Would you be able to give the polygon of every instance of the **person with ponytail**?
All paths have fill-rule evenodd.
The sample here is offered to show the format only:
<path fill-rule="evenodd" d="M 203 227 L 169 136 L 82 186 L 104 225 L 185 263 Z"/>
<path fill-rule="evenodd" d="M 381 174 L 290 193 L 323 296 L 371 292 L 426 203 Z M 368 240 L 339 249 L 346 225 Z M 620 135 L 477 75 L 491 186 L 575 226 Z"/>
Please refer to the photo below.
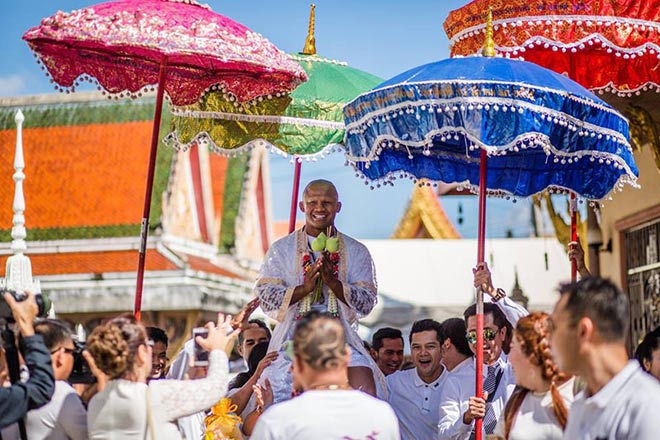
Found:
<path fill-rule="evenodd" d="M 494 432 L 495 435 L 506 440 L 545 440 L 562 439 L 567 420 L 568 410 L 574 399 L 574 379 L 561 372 L 552 357 L 549 341 L 550 322 L 548 313 L 535 312 L 518 320 L 513 336 L 509 356 L 516 382 L 516 388 L 507 403 L 503 414 L 500 418 Z"/>
<path fill-rule="evenodd" d="M 182 438 L 175 424 L 176 419 L 208 409 L 221 399 L 227 391 L 228 375 L 228 361 L 224 349 L 235 332 L 228 335 L 230 318 L 220 314 L 217 325 L 211 322 L 207 323 L 208 335 L 205 339 L 197 335 L 196 341 L 204 350 L 209 351 L 209 364 L 207 378 L 194 380 L 160 380 L 147 383 L 152 367 L 152 341 L 148 339 L 146 329 L 130 315 L 113 318 L 96 327 L 88 338 L 87 349 L 91 355 L 88 360 L 93 371 L 101 371 L 109 380 L 103 389 L 91 399 L 88 411 L 88 428 L 89 438 L 95 440 L 125 439 L 146 440 L 177 440 Z"/>

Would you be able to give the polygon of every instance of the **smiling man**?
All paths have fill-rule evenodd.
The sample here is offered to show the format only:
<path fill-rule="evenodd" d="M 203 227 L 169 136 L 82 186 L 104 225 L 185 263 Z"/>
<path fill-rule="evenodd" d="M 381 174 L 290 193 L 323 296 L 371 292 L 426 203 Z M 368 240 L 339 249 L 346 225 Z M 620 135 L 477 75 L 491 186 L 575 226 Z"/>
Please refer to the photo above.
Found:
<path fill-rule="evenodd" d="M 444 336 L 441 325 L 430 318 L 414 322 L 410 334 L 411 355 L 415 368 L 403 371 L 398 371 L 390 375 L 386 379 L 389 391 L 388 401 L 393 408 L 399 421 L 400 432 L 402 440 L 432 439 L 436 437 L 438 421 L 438 414 L 440 390 L 447 375 L 442 364 L 441 347 Z"/>
<path fill-rule="evenodd" d="M 495 289 L 492 284 L 490 273 L 486 264 L 481 262 L 473 271 L 475 287 L 479 285 L 492 301 L 484 303 L 484 319 L 483 380 L 484 398 L 474 397 L 475 391 L 476 360 L 466 361 L 454 369 L 448 377 L 441 392 L 439 411 L 438 438 L 469 439 L 474 429 L 476 419 L 483 418 L 483 430 L 486 435 L 492 433 L 500 415 L 515 386 L 515 381 L 511 367 L 503 348 L 510 327 L 515 327 L 519 318 L 528 314 L 527 310 L 507 297 L 502 289 Z M 476 303 L 465 310 L 464 315 L 467 333 L 466 338 L 472 352 L 476 353 Z"/>
<path fill-rule="evenodd" d="M 401 369 L 404 356 L 404 343 L 401 331 L 394 328 L 386 327 L 380 329 L 375 332 L 372 338 L 372 349 L 375 355 L 376 362 L 380 370 L 387 376 Z"/>
<path fill-rule="evenodd" d="M 314 180 L 306 186 L 299 207 L 305 214 L 305 226 L 274 243 L 268 251 L 254 288 L 263 311 L 279 323 L 274 331 L 268 351 L 283 351 L 283 343 L 291 339 L 296 321 L 311 310 L 325 312 L 342 322 L 351 351 L 348 375 L 351 386 L 374 395 L 386 396 L 386 388 L 383 376 L 356 332 L 358 318 L 369 314 L 377 300 L 377 290 L 373 262 L 366 247 L 352 238 L 337 231 L 334 222 L 342 207 L 335 185 L 326 180 Z M 275 403 L 291 397 L 292 381 L 290 370 L 290 359 L 283 354 L 262 373 L 262 381 L 268 378 L 273 388 Z"/>

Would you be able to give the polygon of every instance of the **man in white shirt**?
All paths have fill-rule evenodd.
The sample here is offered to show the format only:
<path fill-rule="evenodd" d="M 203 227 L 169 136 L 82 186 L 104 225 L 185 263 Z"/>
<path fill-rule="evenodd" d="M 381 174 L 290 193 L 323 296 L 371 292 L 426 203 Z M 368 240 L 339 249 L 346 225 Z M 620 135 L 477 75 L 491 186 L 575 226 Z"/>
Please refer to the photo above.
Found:
<path fill-rule="evenodd" d="M 78 354 L 68 327 L 59 320 L 47 319 L 35 323 L 35 333 L 43 336 L 44 342 L 51 355 L 51 360 L 55 378 L 55 390 L 50 402 L 40 408 L 28 412 L 26 419 L 26 430 L 29 440 L 46 440 L 87 439 L 87 413 L 78 395 L 67 381 L 72 371 L 74 363 L 74 356 Z M 16 429 L 15 437 L 5 429 L 2 434 L 4 439 L 20 438 Z"/>
<path fill-rule="evenodd" d="M 476 419 L 484 419 L 482 427 L 485 434 L 492 433 L 508 399 L 515 386 L 515 379 L 507 355 L 502 351 L 508 333 L 516 324 L 519 318 L 528 314 L 526 309 L 508 298 L 502 289 L 495 289 L 492 284 L 489 271 L 485 263 L 481 263 L 474 269 L 475 279 L 475 286 L 480 286 L 490 297 L 492 302 L 484 303 L 484 323 L 483 380 L 484 398 L 475 397 L 476 368 L 474 358 L 470 361 L 464 360 L 448 377 L 441 391 L 439 410 L 438 439 L 469 439 L 473 432 Z M 476 305 L 471 305 L 464 313 L 467 331 L 466 338 L 472 353 L 476 351 Z"/>
<path fill-rule="evenodd" d="M 561 295 L 551 316 L 553 326 L 551 345 L 554 357 L 561 370 L 581 377 L 587 386 L 576 398 L 570 410 L 564 435 L 564 439 L 625 439 L 648 440 L 660 438 L 660 419 L 657 412 L 660 407 L 660 384 L 641 370 L 637 361 L 628 359 L 626 344 L 630 322 L 630 309 L 627 296 L 609 280 L 593 277 L 559 287 Z"/>
<path fill-rule="evenodd" d="M 293 338 L 293 374 L 295 382 L 301 384 L 304 390 L 302 395 L 270 407 L 260 416 L 253 433 L 253 438 L 263 440 L 354 439 L 396 440 L 400 438 L 395 414 L 387 403 L 351 388 L 348 378 L 348 367 L 351 357 L 343 326 L 339 320 L 318 312 L 310 312 L 298 321 Z"/>
<path fill-rule="evenodd" d="M 382 373 L 386 376 L 400 370 L 404 357 L 404 342 L 402 334 L 399 329 L 388 327 L 377 329 L 372 338 L 372 349 L 377 364 Z"/>
<path fill-rule="evenodd" d="M 440 390 L 447 374 L 441 362 L 441 344 L 444 339 L 441 324 L 431 319 L 424 319 L 413 323 L 409 338 L 411 350 L 411 355 L 415 368 L 394 373 L 386 377 L 389 392 L 388 401 L 397 415 L 402 440 L 422 440 L 435 438 L 437 431 Z"/>
<path fill-rule="evenodd" d="M 452 372 L 457 371 L 472 363 L 472 352 L 465 336 L 466 332 L 465 321 L 460 318 L 449 318 L 441 323 L 443 334 L 443 339 L 441 348 L 442 356 L 442 362 L 448 372 Z"/>

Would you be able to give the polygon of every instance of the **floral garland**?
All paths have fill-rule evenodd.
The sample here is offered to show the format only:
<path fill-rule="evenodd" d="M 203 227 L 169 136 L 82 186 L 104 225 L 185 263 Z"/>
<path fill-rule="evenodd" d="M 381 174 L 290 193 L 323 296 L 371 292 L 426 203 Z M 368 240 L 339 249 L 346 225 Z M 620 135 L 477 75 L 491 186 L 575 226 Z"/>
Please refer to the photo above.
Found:
<path fill-rule="evenodd" d="M 338 237 L 332 237 L 328 238 L 322 233 L 314 240 L 319 240 L 318 246 L 321 246 L 323 254 L 332 264 L 333 275 L 338 278 L 340 258 L 338 250 Z M 311 311 L 313 304 L 319 304 L 323 302 L 323 280 L 319 277 L 314 290 L 302 299 L 298 312 L 297 319 L 301 318 L 307 313 Z M 334 318 L 338 318 L 338 302 L 335 294 L 330 289 L 328 300 L 328 304 L 327 313 Z M 302 267 L 304 275 L 311 270 L 314 262 L 312 255 L 310 251 L 305 251 L 302 257 Z"/>

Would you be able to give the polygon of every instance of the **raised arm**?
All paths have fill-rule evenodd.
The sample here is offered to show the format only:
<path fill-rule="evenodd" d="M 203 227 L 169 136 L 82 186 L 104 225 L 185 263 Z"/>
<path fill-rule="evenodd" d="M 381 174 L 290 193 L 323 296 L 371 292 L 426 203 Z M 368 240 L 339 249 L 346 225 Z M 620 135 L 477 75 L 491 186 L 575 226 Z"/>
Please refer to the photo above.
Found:
<path fill-rule="evenodd" d="M 208 409 L 218 402 L 226 394 L 228 381 L 228 359 L 224 351 L 215 349 L 209 353 L 209 369 L 206 377 L 202 379 L 190 380 L 166 380 L 150 381 L 149 386 L 152 396 L 152 404 L 157 403 L 162 409 L 166 419 L 170 421 Z"/>
<path fill-rule="evenodd" d="M 477 265 L 473 270 L 474 278 L 474 284 L 475 288 L 479 288 L 490 297 L 491 302 L 495 303 L 504 314 L 508 321 L 514 328 L 520 318 L 530 313 L 521 305 L 507 297 L 506 292 L 502 289 L 494 287 L 491 277 L 491 273 L 486 263 L 482 262 Z"/>

